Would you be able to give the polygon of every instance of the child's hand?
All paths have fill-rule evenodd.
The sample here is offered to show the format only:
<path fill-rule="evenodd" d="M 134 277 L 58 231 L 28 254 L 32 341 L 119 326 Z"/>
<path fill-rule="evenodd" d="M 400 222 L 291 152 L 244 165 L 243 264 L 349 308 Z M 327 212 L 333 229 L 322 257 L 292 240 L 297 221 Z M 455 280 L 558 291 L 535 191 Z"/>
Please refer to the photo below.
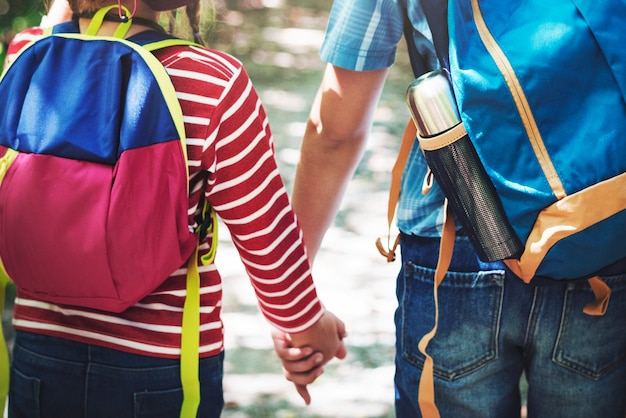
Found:
<path fill-rule="evenodd" d="M 311 400 L 307 387 L 307 385 L 313 383 L 323 372 L 322 366 L 324 357 L 322 353 L 314 353 L 312 347 L 293 347 L 289 334 L 276 329 L 272 329 L 272 335 L 275 350 L 282 363 L 285 377 L 287 380 L 293 382 L 297 391 L 308 406 Z"/>
<path fill-rule="evenodd" d="M 348 354 L 343 340 L 347 335 L 344 323 L 328 310 L 312 327 L 303 332 L 292 334 L 287 334 L 278 330 L 273 330 L 272 335 L 274 342 L 275 350 L 282 362 L 286 378 L 294 383 L 298 392 L 308 406 L 310 402 L 310 396 L 306 385 L 313 383 L 323 372 L 322 366 L 334 357 L 342 359 Z"/>
<path fill-rule="evenodd" d="M 305 331 L 298 333 L 289 334 L 293 347 L 303 347 L 307 346 L 312 348 L 314 352 L 320 352 L 324 355 L 323 363 L 330 361 L 334 356 L 340 359 L 344 359 L 347 353 L 343 340 L 347 335 L 344 323 L 336 317 L 333 313 L 326 311 L 323 315 L 312 327 Z"/>

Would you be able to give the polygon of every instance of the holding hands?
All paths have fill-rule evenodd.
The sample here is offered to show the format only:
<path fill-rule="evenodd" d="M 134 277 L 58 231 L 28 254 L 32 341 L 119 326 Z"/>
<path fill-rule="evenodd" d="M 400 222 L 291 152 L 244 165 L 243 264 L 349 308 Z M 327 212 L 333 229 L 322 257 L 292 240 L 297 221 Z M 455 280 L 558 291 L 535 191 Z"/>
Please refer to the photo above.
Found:
<path fill-rule="evenodd" d="M 310 404 L 311 399 L 307 386 L 315 381 L 323 372 L 323 365 L 333 358 L 344 359 L 348 353 L 343 340 L 347 335 L 344 323 L 330 312 L 326 311 L 323 315 L 311 328 L 303 332 L 289 334 L 273 328 L 272 333 L 275 350 L 283 365 L 286 379 L 294 383 L 296 389 L 307 405 Z"/>

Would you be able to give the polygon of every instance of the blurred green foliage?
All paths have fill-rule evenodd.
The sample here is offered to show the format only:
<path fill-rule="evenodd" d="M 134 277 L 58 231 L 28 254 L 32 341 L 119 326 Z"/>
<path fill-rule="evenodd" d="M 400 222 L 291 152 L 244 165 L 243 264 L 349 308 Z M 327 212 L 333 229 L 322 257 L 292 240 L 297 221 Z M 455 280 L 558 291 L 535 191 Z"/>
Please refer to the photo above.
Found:
<path fill-rule="evenodd" d="M 0 68 L 2 68 L 7 47 L 14 34 L 28 27 L 36 25 L 40 23 L 42 17 L 45 13 L 45 8 L 42 0 L 0 0 Z"/>
<path fill-rule="evenodd" d="M 201 32 L 209 45 L 228 50 L 233 41 L 233 37 L 247 34 L 249 38 L 246 44 L 252 44 L 242 50 L 229 51 L 244 55 L 255 49 L 254 42 L 260 40 L 257 32 L 267 26 L 286 26 L 295 23 L 289 20 L 297 19 L 302 10 L 306 10 L 306 14 L 319 14 L 324 18 L 331 5 L 333 0 L 201 0 L 204 6 Z M 0 0 L 0 70 L 2 67 L 7 47 L 14 34 L 29 27 L 38 25 L 45 12 L 47 0 Z M 173 34 L 181 37 L 191 39 L 190 30 L 182 13 L 161 15 L 161 23 L 167 28 L 172 18 L 179 24 Z M 233 22 L 225 22 L 224 15 L 230 12 L 234 12 L 246 17 L 244 22 L 232 26 Z M 217 17 L 208 11 L 213 5 L 217 8 Z M 287 14 L 286 10 L 292 11 Z"/>

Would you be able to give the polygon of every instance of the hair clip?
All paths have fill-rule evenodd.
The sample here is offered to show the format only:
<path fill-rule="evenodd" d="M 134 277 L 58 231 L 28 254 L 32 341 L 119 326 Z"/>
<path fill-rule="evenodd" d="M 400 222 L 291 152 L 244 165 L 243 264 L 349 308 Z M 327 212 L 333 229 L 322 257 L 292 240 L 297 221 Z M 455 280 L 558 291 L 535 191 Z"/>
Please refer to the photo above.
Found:
<path fill-rule="evenodd" d="M 133 0 L 134 4 L 132 14 L 131 12 L 130 16 L 123 14 L 123 7 L 121 3 L 122 0 L 118 0 L 118 14 L 119 18 L 122 23 L 128 22 L 131 18 L 132 19 L 136 12 L 137 8 L 137 0 Z"/>

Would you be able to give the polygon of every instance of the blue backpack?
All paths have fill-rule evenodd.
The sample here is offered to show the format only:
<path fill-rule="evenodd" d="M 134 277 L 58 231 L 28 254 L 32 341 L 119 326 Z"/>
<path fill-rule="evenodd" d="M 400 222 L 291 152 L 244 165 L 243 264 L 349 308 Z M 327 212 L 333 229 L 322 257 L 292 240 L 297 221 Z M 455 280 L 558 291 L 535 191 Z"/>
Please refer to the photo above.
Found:
<path fill-rule="evenodd" d="M 618 1 L 593 2 L 589 0 L 532 1 L 523 3 L 470 0 L 449 3 L 449 64 L 454 90 L 465 127 L 497 191 L 510 223 L 526 247 L 519 261 L 510 260 L 506 264 L 527 283 L 536 276 L 557 279 L 589 278 L 608 265 L 626 257 L 626 148 L 623 133 L 626 129 L 626 53 L 617 34 L 626 19 L 626 3 Z"/>
<path fill-rule="evenodd" d="M 626 54 L 620 34 L 626 21 L 626 3 L 622 0 L 595 2 L 591 0 L 511 1 L 489 0 L 420 0 L 431 30 L 435 53 L 441 66 L 447 70 L 462 123 L 496 191 L 507 218 L 524 248 L 521 256 L 503 261 L 524 282 L 548 280 L 588 280 L 598 299 L 584 310 L 591 315 L 603 314 L 611 291 L 597 276 L 602 269 L 626 258 L 626 85 Z M 419 396 L 423 416 L 438 416 L 433 390 L 433 362 L 425 349 L 437 330 L 437 317 L 435 327 L 418 344 L 425 358 Z M 444 221 L 443 244 L 435 280 L 435 301 L 438 285 L 445 278 L 455 229 Z M 417 76 L 433 69 L 429 58 L 413 49 L 412 64 Z M 414 39 L 424 40 L 408 36 L 409 48 Z"/>
<path fill-rule="evenodd" d="M 440 66 L 447 71 L 463 125 L 495 188 L 508 220 L 523 248 L 521 256 L 504 261 L 523 281 L 576 280 L 593 277 L 605 267 L 626 258 L 626 247 L 623 243 L 626 226 L 626 151 L 621 134 L 626 126 L 626 53 L 614 31 L 626 18 L 626 3 L 615 1 L 593 4 L 588 0 L 560 0 L 546 4 L 539 1 L 501 4 L 490 0 L 450 1 L 449 14 L 447 1 L 420 0 L 432 33 L 432 43 L 409 27 L 404 28 L 415 77 L 427 76 Z M 394 168 L 391 195 L 398 194 L 402 154 Z M 397 196 L 390 196 L 388 222 L 392 218 Z M 409 124 L 405 141 L 414 139 L 415 127 Z M 393 251 L 385 251 L 379 242 L 379 250 L 391 261 L 394 257 Z M 410 146 L 402 146 L 401 153 L 408 153 Z"/>

